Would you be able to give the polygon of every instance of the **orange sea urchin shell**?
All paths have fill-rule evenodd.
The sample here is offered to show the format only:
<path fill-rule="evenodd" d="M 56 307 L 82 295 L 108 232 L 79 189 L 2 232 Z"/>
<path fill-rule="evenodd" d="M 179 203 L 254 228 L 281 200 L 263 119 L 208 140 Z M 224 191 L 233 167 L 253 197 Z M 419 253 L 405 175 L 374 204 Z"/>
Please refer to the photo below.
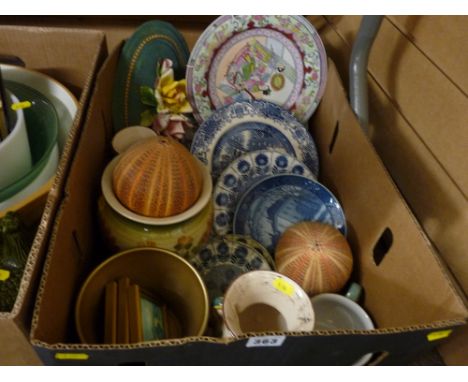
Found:
<path fill-rule="evenodd" d="M 134 212 L 145 216 L 159 218 L 176 215 L 183 212 L 192 206 L 200 195 L 203 183 L 201 166 L 188 150 L 173 138 L 156 136 L 145 140 L 132 146 L 123 153 L 113 172 L 113 189 L 116 196 L 123 205 Z"/>
<path fill-rule="evenodd" d="M 275 252 L 275 260 L 278 272 L 282 273 L 295 281 L 310 295 L 338 292 L 349 279 L 353 265 L 352 252 L 346 239 L 339 230 L 329 225 L 317 222 L 305 221 L 296 224 L 288 228 L 282 235 L 277 244 Z"/>

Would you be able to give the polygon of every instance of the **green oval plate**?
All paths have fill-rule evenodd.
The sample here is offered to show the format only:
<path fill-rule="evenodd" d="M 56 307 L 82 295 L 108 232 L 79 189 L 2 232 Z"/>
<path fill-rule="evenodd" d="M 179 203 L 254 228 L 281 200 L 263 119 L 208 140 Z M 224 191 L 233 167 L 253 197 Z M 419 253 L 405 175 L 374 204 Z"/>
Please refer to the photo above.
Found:
<path fill-rule="evenodd" d="M 140 102 L 140 86 L 154 87 L 156 76 L 156 66 L 161 59 L 168 58 L 172 60 L 175 78 L 179 79 L 184 77 L 189 54 L 189 49 L 183 37 L 174 26 L 167 22 L 155 20 L 142 24 L 125 43 L 120 55 L 116 73 L 113 92 L 112 107 L 113 128 L 115 132 L 123 128 L 140 124 L 141 113 L 149 107 Z"/>

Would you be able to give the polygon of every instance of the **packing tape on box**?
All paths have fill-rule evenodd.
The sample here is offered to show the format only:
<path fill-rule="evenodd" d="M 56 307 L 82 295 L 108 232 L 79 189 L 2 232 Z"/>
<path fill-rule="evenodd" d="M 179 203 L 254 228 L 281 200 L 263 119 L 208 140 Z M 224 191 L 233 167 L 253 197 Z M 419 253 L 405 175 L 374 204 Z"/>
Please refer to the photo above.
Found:
<path fill-rule="evenodd" d="M 55 355 L 55 359 L 60 360 L 87 360 L 89 357 L 89 355 L 85 353 L 56 353 Z"/>
<path fill-rule="evenodd" d="M 427 336 L 428 341 L 433 341 L 442 339 L 447 337 L 452 333 L 452 329 L 447 329 L 449 330 L 445 330 L 428 333 Z"/>

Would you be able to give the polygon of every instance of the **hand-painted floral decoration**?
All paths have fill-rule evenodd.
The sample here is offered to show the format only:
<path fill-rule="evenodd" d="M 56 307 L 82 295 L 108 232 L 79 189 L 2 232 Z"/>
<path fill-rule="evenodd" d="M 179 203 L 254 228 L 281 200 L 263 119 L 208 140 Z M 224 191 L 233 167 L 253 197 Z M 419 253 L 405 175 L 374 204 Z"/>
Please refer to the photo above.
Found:
<path fill-rule="evenodd" d="M 157 65 L 157 74 L 154 89 L 148 86 L 142 86 L 140 89 L 141 102 L 146 105 L 152 107 L 142 112 L 140 124 L 144 126 L 152 127 L 157 133 L 168 136 L 171 136 L 180 140 L 185 136 L 185 129 L 194 127 L 188 115 L 193 111 L 187 98 L 186 89 L 186 79 L 176 81 L 174 78 L 173 64 L 170 59 L 165 59 Z"/>

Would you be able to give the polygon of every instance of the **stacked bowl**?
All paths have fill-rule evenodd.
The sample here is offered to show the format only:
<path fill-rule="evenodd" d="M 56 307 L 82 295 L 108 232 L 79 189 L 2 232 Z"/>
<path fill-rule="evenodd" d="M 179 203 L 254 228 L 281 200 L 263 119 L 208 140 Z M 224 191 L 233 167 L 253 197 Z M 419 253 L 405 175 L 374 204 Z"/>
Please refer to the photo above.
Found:
<path fill-rule="evenodd" d="M 78 106 L 78 102 L 74 95 L 60 83 L 45 74 L 20 67 L 1 64 L 0 68 L 6 89 L 13 95 L 12 99 L 16 117 L 16 125 L 6 139 L 0 142 L 0 152 L 2 163 L 6 166 L 1 173 L 14 172 L 14 178 L 0 184 L 0 217 L 5 215 L 9 211 L 15 211 L 44 197 L 48 192 L 52 184 L 59 162 L 59 158 L 72 125 Z M 3 157 L 5 149 L 10 145 L 16 149 L 5 155 L 27 164 L 18 168 L 6 165 L 7 159 Z M 17 132 L 23 131 L 25 140 L 20 144 L 16 142 L 11 145 L 10 141 L 17 140 Z"/>

